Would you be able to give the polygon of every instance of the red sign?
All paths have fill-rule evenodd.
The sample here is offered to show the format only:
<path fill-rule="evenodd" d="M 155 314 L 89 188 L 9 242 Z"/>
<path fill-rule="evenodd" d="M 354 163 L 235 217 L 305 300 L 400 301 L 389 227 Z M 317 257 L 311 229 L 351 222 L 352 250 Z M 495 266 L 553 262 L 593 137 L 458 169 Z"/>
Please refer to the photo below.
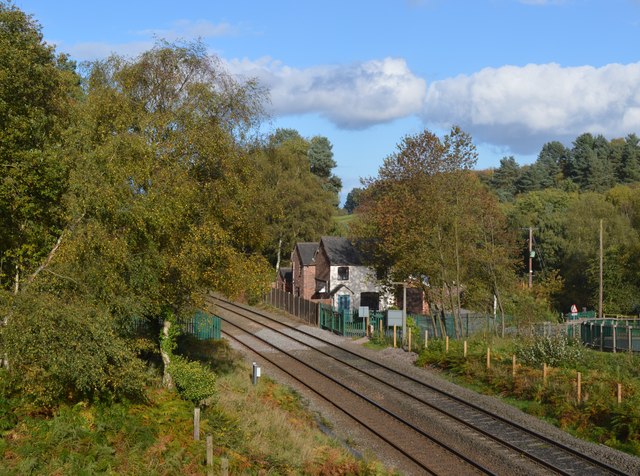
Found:
<path fill-rule="evenodd" d="M 577 314 L 578 312 L 577 306 L 574 303 L 571 307 L 571 313 L 573 314 Z"/>

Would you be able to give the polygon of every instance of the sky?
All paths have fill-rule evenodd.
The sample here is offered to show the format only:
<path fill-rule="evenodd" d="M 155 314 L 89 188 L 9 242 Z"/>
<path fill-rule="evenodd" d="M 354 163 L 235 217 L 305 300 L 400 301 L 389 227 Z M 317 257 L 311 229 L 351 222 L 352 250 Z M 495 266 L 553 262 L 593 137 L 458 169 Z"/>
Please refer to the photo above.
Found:
<path fill-rule="evenodd" d="M 228 71 L 240 79 L 257 78 L 270 92 L 265 133 L 280 127 L 297 129 L 303 137 L 324 136 L 332 142 L 337 175 L 343 179 L 343 198 L 349 190 L 360 185 L 360 178 L 376 176 L 384 158 L 395 152 L 402 138 L 428 129 L 442 136 L 454 124 L 471 134 L 479 152 L 477 169 L 496 168 L 502 157 L 513 155 L 522 166 L 535 160 L 543 144 L 557 139 L 570 147 L 573 140 L 585 131 L 612 139 L 640 131 L 640 0 L 224 0 L 117 0 L 88 2 L 84 0 L 14 0 L 14 4 L 41 23 L 45 40 L 77 61 L 100 59 L 112 53 L 133 57 L 152 47 L 158 38 L 172 41 L 201 39 L 212 54 L 218 56 Z"/>

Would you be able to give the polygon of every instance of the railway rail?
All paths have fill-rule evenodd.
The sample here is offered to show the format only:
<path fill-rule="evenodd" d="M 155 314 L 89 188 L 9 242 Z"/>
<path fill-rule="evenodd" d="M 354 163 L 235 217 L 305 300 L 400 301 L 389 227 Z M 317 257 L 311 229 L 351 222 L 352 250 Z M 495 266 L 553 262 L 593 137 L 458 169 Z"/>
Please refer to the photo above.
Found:
<path fill-rule="evenodd" d="M 622 475 L 627 473 L 551 438 L 509 420 L 402 371 L 292 325 L 253 308 L 210 296 L 209 303 L 229 314 L 222 321 L 236 329 L 230 336 L 255 352 L 343 411 L 409 460 L 421 471 L 431 474 L 451 474 L 452 464 L 456 465 L 456 474 L 505 474 L 508 468 L 509 474 L 559 474 Z M 309 375 L 310 367 L 318 376 L 302 381 L 299 375 Z M 463 438 L 451 438 L 452 431 Z M 446 426 L 448 430 L 444 433 L 437 428 Z"/>

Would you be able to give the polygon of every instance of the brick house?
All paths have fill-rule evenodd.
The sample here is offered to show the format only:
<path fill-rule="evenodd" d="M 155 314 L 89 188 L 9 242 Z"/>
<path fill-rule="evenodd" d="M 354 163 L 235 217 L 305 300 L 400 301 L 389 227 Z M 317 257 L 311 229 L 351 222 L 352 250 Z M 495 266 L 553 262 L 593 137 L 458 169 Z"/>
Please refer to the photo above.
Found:
<path fill-rule="evenodd" d="M 331 303 L 337 310 L 356 310 L 361 306 L 367 306 L 373 310 L 378 310 L 381 303 L 380 299 L 383 293 L 377 283 L 374 270 L 363 264 L 362 255 L 347 238 L 326 236 L 321 239 L 314 256 L 315 268 L 315 292 L 313 299 Z"/>
<path fill-rule="evenodd" d="M 279 269 L 276 284 L 276 289 L 287 292 L 292 292 L 292 269 L 284 267 Z"/>
<path fill-rule="evenodd" d="M 316 265 L 314 260 L 314 256 L 319 245 L 319 242 L 305 242 L 296 244 L 291 256 L 292 290 L 294 296 L 298 296 L 308 300 L 312 299 L 315 292 L 315 283 Z"/>

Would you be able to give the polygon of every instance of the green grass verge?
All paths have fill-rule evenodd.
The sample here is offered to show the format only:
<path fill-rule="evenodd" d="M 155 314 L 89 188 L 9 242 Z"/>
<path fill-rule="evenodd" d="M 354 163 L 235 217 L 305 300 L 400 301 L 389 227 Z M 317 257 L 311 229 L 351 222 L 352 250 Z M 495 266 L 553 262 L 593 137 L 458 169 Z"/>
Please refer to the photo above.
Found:
<path fill-rule="evenodd" d="M 342 445 L 319 431 L 315 416 L 307 410 L 303 400 L 297 393 L 266 378 L 261 379 L 257 386 L 251 385 L 248 367 L 226 346 L 192 342 L 190 358 L 198 357 L 216 369 L 216 402 L 209 407 L 202 409 L 200 442 L 193 439 L 193 404 L 180 398 L 177 393 L 161 388 L 159 378 L 156 386 L 147 388 L 145 402 L 83 402 L 73 405 L 62 405 L 51 415 L 45 415 L 0 396 L 0 475 L 42 474 L 73 475 L 206 475 L 206 435 L 212 435 L 214 443 L 214 468 L 217 475 L 225 459 L 230 474 L 337 475 L 347 474 L 378 475 L 393 474 L 372 458 L 357 459 Z"/>
<path fill-rule="evenodd" d="M 588 349 L 557 344 L 551 339 L 546 347 L 530 341 L 517 341 L 509 339 L 492 339 L 490 344 L 484 339 L 473 339 L 468 341 L 468 353 L 466 359 L 463 354 L 463 343 L 459 341 L 450 341 L 449 353 L 445 351 L 444 341 L 430 341 L 429 348 L 421 351 L 416 364 L 439 369 L 447 379 L 484 394 L 494 395 L 530 414 L 537 416 L 581 438 L 610 446 L 640 457 L 640 357 L 635 355 L 602 353 Z M 555 358 L 560 364 L 555 368 L 548 367 L 546 383 L 543 377 L 542 361 Z M 577 372 L 581 372 L 581 400 L 577 399 Z M 487 369 L 486 358 L 488 345 L 491 349 L 491 367 Z M 622 385 L 622 403 L 617 402 L 618 382 Z M 515 378 L 513 374 L 512 357 L 518 354 Z M 524 363 L 526 358 L 532 359 L 535 363 Z M 571 356 L 564 359 L 558 359 L 558 356 Z"/>

